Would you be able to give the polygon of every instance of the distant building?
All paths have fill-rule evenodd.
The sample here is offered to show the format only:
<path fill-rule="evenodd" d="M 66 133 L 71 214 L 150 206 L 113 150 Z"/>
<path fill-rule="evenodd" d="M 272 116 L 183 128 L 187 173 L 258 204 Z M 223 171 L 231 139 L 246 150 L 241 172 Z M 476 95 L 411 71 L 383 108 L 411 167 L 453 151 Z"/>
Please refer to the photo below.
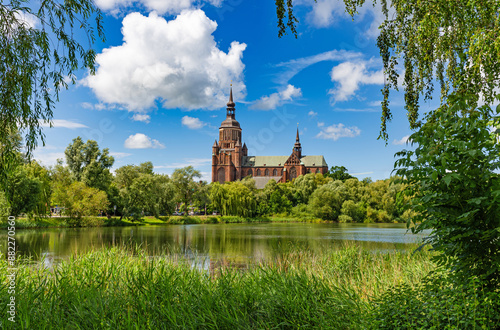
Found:
<path fill-rule="evenodd" d="M 257 188 L 262 189 L 271 180 L 278 182 L 283 182 L 290 181 L 301 175 L 309 173 L 320 173 L 325 174 L 328 170 L 328 166 L 323 156 L 306 156 L 302 155 L 302 150 L 299 138 L 299 132 L 297 127 L 296 140 L 291 155 L 287 156 L 249 156 L 246 144 L 242 144 L 241 138 L 242 130 L 239 123 L 235 118 L 235 104 L 233 101 L 232 90 L 231 88 L 229 101 L 227 104 L 227 114 L 219 129 L 219 142 L 215 141 L 212 148 L 212 182 L 219 182 L 221 183 L 235 181 L 251 175 L 255 180 Z"/>

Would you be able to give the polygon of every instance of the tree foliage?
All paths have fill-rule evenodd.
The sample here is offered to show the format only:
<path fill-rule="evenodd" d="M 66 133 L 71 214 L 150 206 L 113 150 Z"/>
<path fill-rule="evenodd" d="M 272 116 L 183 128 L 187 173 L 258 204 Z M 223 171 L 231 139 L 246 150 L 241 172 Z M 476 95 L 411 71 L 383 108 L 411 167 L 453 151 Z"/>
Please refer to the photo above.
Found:
<path fill-rule="evenodd" d="M 28 155 L 36 147 L 38 138 L 43 138 L 41 123 L 51 121 L 54 104 L 58 99 L 58 94 L 61 89 L 67 87 L 67 78 L 75 83 L 75 72 L 82 68 L 87 68 L 94 74 L 96 53 L 92 46 L 97 37 L 104 40 L 101 14 L 91 0 L 66 1 L 48 0 L 39 2 L 24 0 L 9 0 L 0 2 L 0 143 L 8 155 L 15 147 L 9 137 L 13 132 L 23 132 Z M 78 41 L 77 36 L 82 32 L 86 38 L 86 47 Z"/>
<path fill-rule="evenodd" d="M 411 205 L 417 215 L 407 223 L 413 225 L 412 232 L 433 231 L 428 240 L 434 249 L 442 253 L 435 256 L 438 263 L 454 271 L 459 278 L 478 277 L 493 285 L 498 285 L 500 280 L 500 177 L 496 172 L 500 167 L 500 149 L 498 129 L 500 125 L 498 114 L 500 107 L 496 108 L 496 117 L 487 105 L 476 108 L 476 97 L 469 98 L 462 96 L 450 96 L 448 103 L 427 115 L 425 124 L 416 132 L 410 136 L 410 142 L 418 147 L 414 150 L 404 150 L 397 154 L 399 158 L 396 163 L 397 172 L 408 186 L 407 194 L 412 197 Z"/>
<path fill-rule="evenodd" d="M 175 169 L 171 177 L 173 183 L 175 188 L 176 196 L 178 201 L 183 203 L 186 208 L 191 202 L 196 191 L 198 187 L 197 182 L 194 180 L 201 177 L 200 171 L 195 170 L 192 166 L 188 166 L 180 169 Z"/>
<path fill-rule="evenodd" d="M 107 209 L 109 203 L 107 199 L 106 193 L 95 188 L 89 187 L 82 182 L 73 182 L 73 183 L 65 187 L 60 186 L 55 189 L 52 197 L 54 203 L 64 207 L 63 213 L 72 217 L 79 218 L 83 216 L 96 216 L 101 212 Z"/>
<path fill-rule="evenodd" d="M 380 3 L 385 19 L 380 27 L 380 33 L 377 42 L 384 65 L 386 81 L 382 91 L 383 95 L 380 137 L 387 140 L 386 124 L 392 117 L 389 105 L 389 94 L 391 89 L 398 90 L 398 80 L 402 71 L 405 96 L 405 106 L 411 128 L 417 128 L 420 124 L 418 117 L 420 102 L 431 98 L 434 91 L 434 80 L 439 81 L 441 97 L 443 104 L 451 93 L 469 93 L 482 96 L 487 104 L 491 104 L 500 84 L 500 20 L 499 16 L 500 4 L 499 0 L 481 0 L 459 1 L 437 0 L 373 0 L 373 4 Z M 279 33 L 280 38 L 288 29 L 297 36 L 295 26 L 297 20 L 293 14 L 293 0 L 276 1 Z M 366 0 L 343 0 L 348 13 L 354 17 L 358 9 L 365 4 Z"/>
<path fill-rule="evenodd" d="M 105 148 L 101 151 L 96 141 L 89 140 L 84 144 L 80 136 L 72 140 L 74 141 L 65 149 L 66 162 L 74 178 L 74 180 L 83 182 L 90 187 L 97 188 L 106 191 L 110 184 L 112 179 L 112 176 L 109 170 L 112 166 L 114 162 L 114 158 L 109 155 L 109 149 Z"/>

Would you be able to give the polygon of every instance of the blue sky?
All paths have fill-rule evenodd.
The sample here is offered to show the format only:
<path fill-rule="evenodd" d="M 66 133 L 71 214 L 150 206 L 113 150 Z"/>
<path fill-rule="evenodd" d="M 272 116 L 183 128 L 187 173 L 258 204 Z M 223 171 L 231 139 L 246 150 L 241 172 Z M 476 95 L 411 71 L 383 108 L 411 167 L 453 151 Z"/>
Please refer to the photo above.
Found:
<path fill-rule="evenodd" d="M 156 172 L 170 174 L 175 168 L 192 165 L 209 181 L 211 168 L 211 147 L 218 134 L 218 128 L 225 117 L 225 107 L 232 82 L 236 107 L 236 117 L 243 130 L 243 137 L 252 155 L 289 155 L 293 146 L 296 127 L 299 122 L 303 154 L 324 155 L 329 166 L 345 165 L 351 174 L 361 178 L 383 179 L 389 177 L 394 163 L 394 153 L 405 147 L 403 142 L 410 133 L 401 93 L 392 92 L 391 105 L 394 118 L 388 127 L 389 143 L 379 140 L 381 90 L 384 78 L 376 40 L 381 14 L 379 8 L 366 4 L 354 21 L 345 13 L 342 3 L 336 0 L 295 0 L 295 9 L 299 22 L 297 39 L 290 35 L 278 39 L 274 1 L 212 0 L 206 1 L 176 0 L 97 0 L 97 4 L 104 10 L 106 42 L 97 44 L 97 74 L 91 77 L 86 71 L 79 72 L 77 84 L 62 92 L 54 113 L 53 128 L 45 128 L 46 146 L 38 148 L 33 155 L 45 165 L 54 165 L 57 158 L 64 158 L 64 150 L 76 136 L 96 140 L 101 148 L 108 148 L 115 159 L 114 169 L 126 165 L 152 161 Z M 428 110 L 432 106 L 424 104 L 422 110 Z"/>

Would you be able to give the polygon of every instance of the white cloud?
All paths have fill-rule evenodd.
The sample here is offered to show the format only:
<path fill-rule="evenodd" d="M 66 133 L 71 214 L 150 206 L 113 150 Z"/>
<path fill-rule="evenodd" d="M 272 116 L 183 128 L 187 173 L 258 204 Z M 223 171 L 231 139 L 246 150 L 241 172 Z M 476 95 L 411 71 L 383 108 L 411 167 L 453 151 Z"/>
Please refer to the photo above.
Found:
<path fill-rule="evenodd" d="M 350 99 L 362 85 L 382 85 L 384 82 L 384 76 L 383 69 L 376 71 L 369 71 L 369 68 L 374 65 L 374 60 L 367 61 L 359 60 L 354 62 L 346 61 L 332 68 L 332 70 L 330 74 L 332 82 L 338 83 L 337 84 L 336 88 L 330 89 L 328 93 L 332 95 L 332 104 L 338 101 L 346 101 Z"/>
<path fill-rule="evenodd" d="M 341 21 L 349 20 L 353 19 L 347 12 L 343 1 L 333 0 L 299 0 L 296 5 L 301 5 L 311 7 L 311 11 L 307 14 L 306 19 L 309 24 L 317 28 L 324 28 L 332 26 Z M 368 28 L 363 32 L 363 36 L 373 39 L 379 35 L 379 27 L 385 18 L 380 3 L 376 3 L 374 7 L 371 2 L 367 3 L 357 9 L 357 13 L 354 17 L 354 21 L 355 23 L 363 21 L 366 17 L 370 17 L 372 19 L 370 25 L 363 25 Z M 392 7 L 389 7 L 389 17 L 393 16 L 394 11 Z"/>
<path fill-rule="evenodd" d="M 350 61 L 363 58 L 363 54 L 359 52 L 354 52 L 342 50 L 333 50 L 306 57 L 296 59 L 285 62 L 280 63 L 275 67 L 283 68 L 283 72 L 279 74 L 276 80 L 280 85 L 284 85 L 288 83 L 293 77 L 301 71 L 310 66 L 320 62 L 327 61 Z"/>
<path fill-rule="evenodd" d="M 360 135 L 361 131 L 358 127 L 354 126 L 350 127 L 346 127 L 341 123 L 325 127 L 322 124 L 320 127 L 319 122 L 317 126 L 321 128 L 321 132 L 316 135 L 317 138 L 326 139 L 330 139 L 336 142 L 339 138 L 346 137 L 355 137 Z"/>
<path fill-rule="evenodd" d="M 157 148 L 161 149 L 166 147 L 157 140 L 153 139 L 152 139 L 144 134 L 140 133 L 136 133 L 135 135 L 131 135 L 126 139 L 124 144 L 125 148 L 130 149 L 140 149 Z"/>
<path fill-rule="evenodd" d="M 34 150 L 33 155 L 33 159 L 37 160 L 41 165 L 46 166 L 53 166 L 57 164 L 57 160 L 60 159 L 64 160 L 65 156 L 64 152 L 46 152 L 47 150 L 54 149 L 62 149 L 60 148 L 51 148 L 46 146 L 46 147 L 39 148 Z"/>
<path fill-rule="evenodd" d="M 149 123 L 151 118 L 150 115 L 145 114 L 141 114 L 137 113 L 133 115 L 132 119 L 135 121 L 139 121 L 147 123 Z"/>
<path fill-rule="evenodd" d="M 242 56 L 247 44 L 233 41 L 227 53 L 219 49 L 213 35 L 218 23 L 209 19 L 202 10 L 185 10 L 174 19 L 167 21 L 153 12 L 147 17 L 137 13 L 128 14 L 123 20 L 122 30 L 124 43 L 122 45 L 105 49 L 95 58 L 98 68 L 94 76 L 87 76 L 83 83 L 91 88 L 100 100 L 107 103 L 116 103 L 124 105 L 128 110 L 137 112 L 154 106 L 156 100 L 161 100 L 165 108 L 181 108 L 190 110 L 199 108 L 218 109 L 227 102 L 230 82 L 233 82 L 233 93 L 236 99 L 243 99 L 246 87 L 243 82 L 243 65 Z"/>
<path fill-rule="evenodd" d="M 319 127 L 324 127 L 325 123 L 324 125 L 324 122 L 318 122 L 317 125 Z"/>
<path fill-rule="evenodd" d="M 122 11 L 135 5 L 141 6 L 145 8 L 149 11 L 155 11 L 161 14 L 175 14 L 179 13 L 183 10 L 192 8 L 196 4 L 200 4 L 209 3 L 214 6 L 220 6 L 223 0 L 208 0 L 203 1 L 191 0 L 95 0 L 96 4 L 100 9 L 114 14 L 118 14 Z"/>
<path fill-rule="evenodd" d="M 119 158 L 118 159 L 127 157 L 132 155 L 131 153 L 117 152 L 110 152 L 109 154 L 115 158 Z"/>
<path fill-rule="evenodd" d="M 319 114 L 318 113 L 311 110 L 312 111 L 309 111 L 308 115 L 311 117 L 315 117 Z"/>
<path fill-rule="evenodd" d="M 403 145 L 407 143 L 409 138 L 409 135 L 407 135 L 398 140 L 397 139 L 393 140 L 393 143 L 391 144 L 398 145 Z"/>
<path fill-rule="evenodd" d="M 58 119 L 53 119 L 52 121 L 51 119 L 52 125 L 52 127 L 57 128 L 67 128 L 71 129 L 84 128 L 89 128 L 86 125 L 66 120 Z M 46 122 L 40 121 L 40 126 L 43 127 L 50 127 L 50 123 Z"/>
<path fill-rule="evenodd" d="M 208 124 L 203 122 L 198 118 L 194 117 L 184 116 L 181 121 L 182 125 L 183 125 L 189 128 L 189 129 L 193 129 L 193 130 L 202 128 L 203 127 Z"/>
<path fill-rule="evenodd" d="M 294 98 L 302 96 L 301 89 L 294 86 L 289 83 L 285 88 L 278 92 L 272 94 L 268 96 L 264 96 L 255 102 L 250 108 L 254 109 L 267 110 L 271 110 L 287 102 L 291 102 Z"/>

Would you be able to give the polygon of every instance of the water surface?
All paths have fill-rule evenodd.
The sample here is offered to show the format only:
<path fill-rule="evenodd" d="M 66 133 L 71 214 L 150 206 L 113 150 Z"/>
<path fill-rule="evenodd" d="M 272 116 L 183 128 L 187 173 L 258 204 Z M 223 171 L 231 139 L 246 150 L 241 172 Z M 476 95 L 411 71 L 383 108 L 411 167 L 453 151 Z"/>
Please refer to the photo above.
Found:
<path fill-rule="evenodd" d="M 139 246 L 151 254 L 165 253 L 174 254 L 180 257 L 202 260 L 231 260 L 239 263 L 273 257 L 277 254 L 291 247 L 313 250 L 335 249 L 346 243 L 355 243 L 368 250 L 381 251 L 391 251 L 397 249 L 405 249 L 409 244 L 421 242 L 423 235 L 414 235 L 408 232 L 404 224 L 344 224 L 330 223 L 326 224 L 310 223 L 262 223 L 258 224 L 207 224 L 185 225 L 163 225 L 132 227 L 63 228 L 27 230 L 17 230 L 15 234 L 18 256 L 30 256 L 35 260 L 39 260 L 43 257 L 46 263 L 51 264 L 55 261 L 66 258 L 73 254 L 111 246 Z M 6 257 L 7 234 L 4 230 L 0 235 L 0 252 Z"/>

